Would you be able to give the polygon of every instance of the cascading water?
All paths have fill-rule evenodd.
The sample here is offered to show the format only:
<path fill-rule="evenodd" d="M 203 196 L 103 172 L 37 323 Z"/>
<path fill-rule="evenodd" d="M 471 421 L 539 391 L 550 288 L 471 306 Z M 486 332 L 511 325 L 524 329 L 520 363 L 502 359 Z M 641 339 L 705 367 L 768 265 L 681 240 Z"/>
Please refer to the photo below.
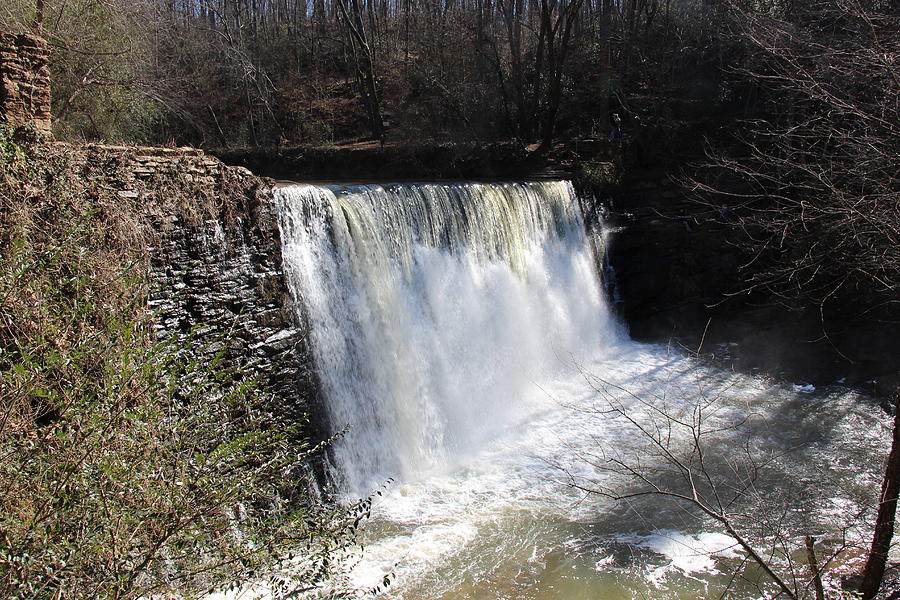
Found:
<path fill-rule="evenodd" d="M 767 497 L 787 486 L 815 491 L 816 503 L 800 492 L 792 501 L 815 507 L 783 517 L 805 531 L 824 531 L 827 519 L 853 513 L 854 502 L 878 485 L 873 461 L 885 434 L 883 424 L 856 405 L 866 400 L 839 388 L 812 393 L 808 387 L 779 385 L 710 367 L 666 347 L 632 343 L 611 316 L 597 278 L 598 270 L 571 185 L 562 182 L 488 184 L 415 184 L 340 186 L 290 185 L 277 188 L 286 274 L 306 318 L 329 421 L 334 431 L 349 428 L 333 447 L 333 472 L 340 492 L 350 499 L 367 495 L 390 478 L 394 480 L 365 531 L 366 551 L 352 578 L 364 589 L 392 570 L 398 581 L 387 593 L 402 598 L 480 599 L 679 598 L 717 597 L 727 586 L 736 597 L 757 598 L 758 589 L 733 583 L 729 569 L 743 565 L 730 540 L 709 530 L 710 522 L 663 499 L 636 500 L 623 507 L 569 485 L 608 486 L 610 476 L 597 467 L 599 456 L 632 456 L 644 461 L 641 437 L 610 414 L 614 405 L 635 418 L 675 431 L 657 415 L 689 416 L 701 405 L 711 430 L 728 432 L 735 422 L 749 430 L 743 448 L 766 455 Z M 737 442 L 731 433 L 711 440 L 710 455 L 728 457 Z"/>
<path fill-rule="evenodd" d="M 335 445 L 336 466 L 344 492 L 364 496 L 390 476 L 407 481 L 448 466 L 478 448 L 504 425 L 504 418 L 529 388 L 573 360 L 581 360 L 612 344 L 620 335 L 605 306 L 571 184 L 561 182 L 546 183 L 374 185 L 350 187 L 288 186 L 279 190 L 286 267 L 310 322 L 317 366 L 333 427 L 350 429 Z"/>

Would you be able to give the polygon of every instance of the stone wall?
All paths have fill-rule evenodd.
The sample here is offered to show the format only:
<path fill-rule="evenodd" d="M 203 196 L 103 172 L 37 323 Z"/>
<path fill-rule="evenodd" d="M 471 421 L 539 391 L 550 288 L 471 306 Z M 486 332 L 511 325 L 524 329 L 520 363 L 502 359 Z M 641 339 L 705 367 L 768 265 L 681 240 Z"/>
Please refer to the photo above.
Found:
<path fill-rule="evenodd" d="M 0 33 L 0 115 L 4 116 L 7 123 L 15 127 L 31 123 L 42 133 L 48 136 L 51 132 L 51 111 L 50 80 L 48 64 L 48 49 L 45 40 L 30 34 L 16 34 Z"/>
<path fill-rule="evenodd" d="M 83 174 L 99 196 L 112 198 L 109 210 L 123 209 L 142 216 L 136 227 L 149 228 L 148 264 L 150 277 L 149 306 L 155 313 L 155 327 L 160 338 L 194 335 L 200 342 L 200 355 L 207 360 L 221 352 L 226 363 L 243 368 L 246 375 L 258 377 L 261 390 L 271 396 L 280 415 L 292 421 L 316 410 L 310 403 L 317 397 L 314 371 L 306 348 L 303 323 L 299 323 L 282 271 L 281 243 L 271 184 L 240 167 L 229 167 L 195 149 L 140 148 L 93 145 L 71 149 L 83 154 Z M 70 147 L 58 142 L 56 148 Z"/>

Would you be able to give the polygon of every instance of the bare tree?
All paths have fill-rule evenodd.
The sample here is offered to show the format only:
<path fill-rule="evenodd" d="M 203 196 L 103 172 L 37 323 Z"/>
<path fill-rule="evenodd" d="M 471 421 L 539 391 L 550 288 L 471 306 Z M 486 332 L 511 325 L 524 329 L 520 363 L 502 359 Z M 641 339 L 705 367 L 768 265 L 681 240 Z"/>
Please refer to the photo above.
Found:
<path fill-rule="evenodd" d="M 855 545 L 847 533 L 861 524 L 858 515 L 851 515 L 846 522 L 836 521 L 828 531 L 805 521 L 807 510 L 799 505 L 815 508 L 825 497 L 819 482 L 804 490 L 801 485 L 779 497 L 773 479 L 780 463 L 800 448 L 780 442 L 763 449 L 762 439 L 772 434 L 749 407 L 732 407 L 723 399 L 728 387 L 701 385 L 684 390 L 673 389 L 670 384 L 660 393 L 636 392 L 586 373 L 585 377 L 597 395 L 592 408 L 576 408 L 591 417 L 615 421 L 615 427 L 630 433 L 634 444 L 605 445 L 601 440 L 589 451 L 578 450 L 576 455 L 596 469 L 596 478 L 586 478 L 582 470 L 577 475 L 566 469 L 569 484 L 578 490 L 628 504 L 643 498 L 662 498 L 690 508 L 726 533 L 748 561 L 759 569 L 775 589 L 775 595 L 795 599 L 824 597 L 822 578 L 832 569 L 837 558 Z M 817 557 L 812 527 L 829 537 L 826 553 Z M 805 547 L 807 563 L 795 562 L 794 555 Z M 688 392 L 689 401 L 673 401 Z"/>
<path fill-rule="evenodd" d="M 785 3 L 754 10 L 738 3 L 726 4 L 731 41 L 743 52 L 741 63 L 732 73 L 734 82 L 752 91 L 766 110 L 738 126 L 736 143 L 712 155 L 711 178 L 693 184 L 713 202 L 730 201 L 730 216 L 752 258 L 745 267 L 747 291 L 759 291 L 790 306 L 818 307 L 826 339 L 829 309 L 894 323 L 900 322 L 900 209 L 897 168 L 900 145 L 900 83 L 895 62 L 900 50 L 900 16 L 894 2 L 829 0 L 812 4 Z M 887 553 L 892 541 L 900 475 L 900 451 L 895 433 L 879 499 L 876 526 L 860 588 L 863 598 L 873 599 L 882 583 Z"/>
<path fill-rule="evenodd" d="M 745 269 L 748 290 L 760 290 L 787 303 L 820 305 L 847 297 L 862 310 L 880 306 L 896 312 L 900 297 L 900 209 L 896 159 L 900 152 L 900 83 L 895 62 L 900 50 L 900 13 L 879 2 L 829 0 L 806 6 L 790 2 L 785 10 L 753 11 L 732 3 L 729 8 L 731 34 L 745 56 L 732 75 L 739 84 L 752 87 L 763 102 L 763 113 L 738 125 L 735 145 L 714 154 L 709 179 L 694 182 L 695 188 L 713 194 L 713 203 L 730 196 L 731 212 L 753 257 Z"/>
<path fill-rule="evenodd" d="M 373 49 L 368 39 L 358 0 L 349 0 L 349 10 L 345 0 L 337 0 L 343 22 L 349 38 L 356 69 L 356 76 L 360 92 L 367 115 L 372 136 L 384 145 L 384 130 L 375 69 L 375 62 Z"/>
<path fill-rule="evenodd" d="M 883 581 L 889 552 L 893 538 L 898 496 L 900 496 L 900 390 L 897 390 L 894 400 L 895 418 L 891 449 L 888 457 L 879 500 L 877 516 L 872 543 L 859 587 L 862 600 L 872 600 L 876 595 Z"/>

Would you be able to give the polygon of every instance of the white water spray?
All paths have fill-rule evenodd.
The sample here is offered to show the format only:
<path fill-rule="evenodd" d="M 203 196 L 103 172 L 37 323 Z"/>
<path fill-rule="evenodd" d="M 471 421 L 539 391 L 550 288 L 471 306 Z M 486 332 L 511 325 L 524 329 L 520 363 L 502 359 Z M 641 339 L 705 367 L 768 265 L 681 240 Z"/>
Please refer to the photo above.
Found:
<path fill-rule="evenodd" d="M 351 495 L 364 495 L 390 477 L 407 482 L 450 467 L 482 447 L 518 410 L 528 391 L 564 366 L 597 354 L 597 349 L 612 345 L 621 335 L 606 306 L 572 186 L 565 182 L 532 183 L 363 185 L 350 187 L 294 185 L 278 188 L 285 264 L 294 293 L 308 316 L 318 372 L 333 428 L 351 427 L 334 449 L 342 491 Z"/>

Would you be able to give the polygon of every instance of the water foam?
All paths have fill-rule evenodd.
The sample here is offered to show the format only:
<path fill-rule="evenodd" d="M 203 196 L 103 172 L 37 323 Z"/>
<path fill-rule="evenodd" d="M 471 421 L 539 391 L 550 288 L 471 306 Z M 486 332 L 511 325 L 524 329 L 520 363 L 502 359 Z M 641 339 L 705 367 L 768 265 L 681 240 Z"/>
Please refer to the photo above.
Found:
<path fill-rule="evenodd" d="M 373 185 L 350 187 L 291 186 L 278 189 L 285 264 L 292 286 L 310 322 L 317 368 L 335 432 L 348 424 L 351 430 L 335 445 L 334 455 L 342 489 L 349 495 L 365 495 L 389 477 L 409 481 L 451 468 L 473 454 L 507 425 L 534 385 L 574 360 L 583 360 L 623 339 L 607 308 L 571 185 L 561 181 L 526 184 L 410 184 L 389 188 Z"/>

